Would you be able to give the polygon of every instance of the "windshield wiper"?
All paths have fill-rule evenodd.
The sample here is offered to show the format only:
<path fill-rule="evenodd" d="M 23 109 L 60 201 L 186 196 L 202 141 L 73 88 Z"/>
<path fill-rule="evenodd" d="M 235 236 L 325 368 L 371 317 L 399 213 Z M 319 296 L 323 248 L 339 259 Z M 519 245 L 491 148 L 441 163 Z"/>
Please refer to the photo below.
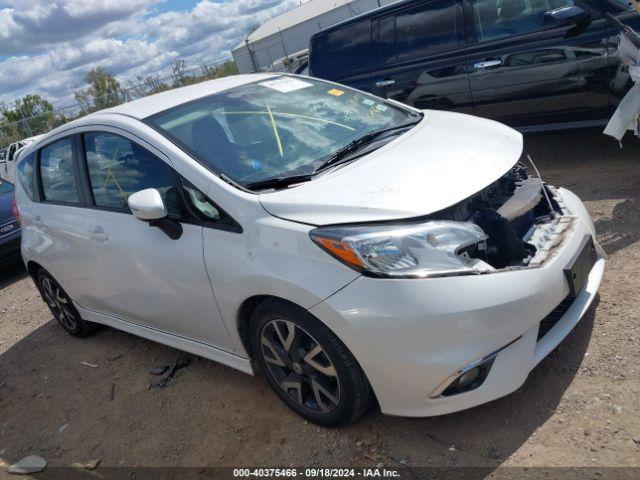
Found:
<path fill-rule="evenodd" d="M 297 175 L 281 177 L 274 177 L 248 183 L 243 186 L 244 188 L 252 191 L 266 189 L 272 189 L 283 188 L 293 184 L 305 182 L 311 180 L 314 176 L 311 174 L 306 174 L 302 175 Z"/>
<path fill-rule="evenodd" d="M 355 152 L 363 146 L 370 143 L 382 134 L 386 133 L 411 127 L 420 122 L 416 121 L 382 129 L 371 131 L 349 143 L 338 150 L 327 160 L 313 172 L 316 173 L 343 162 L 349 159 L 350 155 Z"/>

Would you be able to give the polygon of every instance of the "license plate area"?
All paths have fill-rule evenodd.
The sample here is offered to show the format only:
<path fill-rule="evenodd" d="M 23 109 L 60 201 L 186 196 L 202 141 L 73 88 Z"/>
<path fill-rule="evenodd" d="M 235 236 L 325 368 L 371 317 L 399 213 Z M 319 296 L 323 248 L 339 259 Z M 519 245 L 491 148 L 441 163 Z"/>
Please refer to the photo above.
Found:
<path fill-rule="evenodd" d="M 588 235 L 582 241 L 581 247 L 565 269 L 564 272 L 568 282 L 570 290 L 570 297 L 576 297 L 584 285 L 592 268 L 597 260 L 597 254 L 592 236 Z"/>

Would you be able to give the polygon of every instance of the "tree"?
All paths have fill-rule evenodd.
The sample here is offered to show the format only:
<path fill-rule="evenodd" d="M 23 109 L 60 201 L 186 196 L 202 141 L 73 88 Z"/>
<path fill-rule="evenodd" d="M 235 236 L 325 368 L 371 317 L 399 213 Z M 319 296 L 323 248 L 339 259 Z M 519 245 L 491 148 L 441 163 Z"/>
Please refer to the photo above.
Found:
<path fill-rule="evenodd" d="M 6 121 L 14 125 L 18 135 L 22 138 L 46 132 L 50 129 L 54 118 L 53 107 L 51 103 L 39 95 L 35 94 L 28 94 L 23 97 L 15 101 L 13 107 L 9 107 L 3 106 L 2 114 Z"/>
<path fill-rule="evenodd" d="M 77 101 L 81 104 L 82 112 L 84 114 L 118 105 L 124 101 L 123 93 L 119 83 L 115 77 L 100 67 L 95 67 L 88 72 L 84 78 L 86 83 L 89 84 L 89 88 L 81 91 L 75 91 L 74 95 Z"/>
<path fill-rule="evenodd" d="M 189 83 L 186 74 L 186 69 L 187 65 L 185 60 L 179 58 L 179 57 L 175 57 L 170 61 L 171 71 L 171 75 L 173 79 L 173 87 L 175 88 L 183 86 Z"/>

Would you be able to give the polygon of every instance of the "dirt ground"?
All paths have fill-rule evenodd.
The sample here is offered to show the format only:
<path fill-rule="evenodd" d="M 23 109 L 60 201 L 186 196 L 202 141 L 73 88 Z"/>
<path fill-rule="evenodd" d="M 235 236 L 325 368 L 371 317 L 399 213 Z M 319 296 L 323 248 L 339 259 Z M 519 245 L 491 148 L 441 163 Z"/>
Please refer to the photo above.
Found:
<path fill-rule="evenodd" d="M 52 467 L 101 459 L 100 469 L 110 466 L 344 466 L 348 465 L 429 466 L 640 466 L 640 330 L 638 296 L 640 289 L 640 144 L 628 138 L 623 149 L 597 132 L 528 136 L 524 143 L 549 183 L 570 188 L 582 197 L 595 221 L 599 239 L 610 258 L 597 303 L 560 347 L 538 366 L 521 389 L 506 398 L 463 412 L 435 418 L 409 419 L 386 416 L 373 409 L 360 422 L 339 430 L 322 429 L 299 419 L 278 400 L 262 378 L 248 376 L 207 360 L 197 359 L 179 373 L 174 384 L 164 389 L 149 389 L 151 367 L 172 361 L 178 351 L 106 327 L 85 341 L 70 337 L 56 324 L 20 265 L 0 271 L 0 461 L 10 464 L 32 453 L 46 458 Z"/>

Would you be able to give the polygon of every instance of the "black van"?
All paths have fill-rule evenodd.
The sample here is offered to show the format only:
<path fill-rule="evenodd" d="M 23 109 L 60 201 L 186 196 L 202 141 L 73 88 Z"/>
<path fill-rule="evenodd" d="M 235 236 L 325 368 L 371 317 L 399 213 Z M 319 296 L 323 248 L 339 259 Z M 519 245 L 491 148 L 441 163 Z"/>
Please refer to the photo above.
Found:
<path fill-rule="evenodd" d="M 498 120 L 524 131 L 552 130 L 604 125 L 632 83 L 625 67 L 621 66 L 616 49 L 616 32 L 602 16 L 609 11 L 634 28 L 640 27 L 640 18 L 624 0 L 413 0 L 398 2 L 330 27 L 314 35 L 310 43 L 310 75 L 331 80 L 418 107 L 460 111 Z"/>

